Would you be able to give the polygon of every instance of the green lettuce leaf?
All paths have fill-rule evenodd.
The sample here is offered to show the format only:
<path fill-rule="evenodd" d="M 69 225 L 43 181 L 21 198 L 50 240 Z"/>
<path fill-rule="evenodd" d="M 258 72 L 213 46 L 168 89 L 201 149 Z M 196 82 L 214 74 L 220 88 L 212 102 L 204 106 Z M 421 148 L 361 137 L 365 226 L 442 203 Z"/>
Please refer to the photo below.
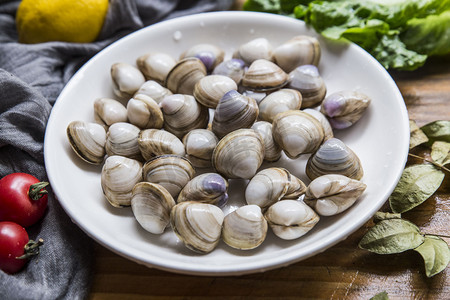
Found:
<path fill-rule="evenodd" d="M 251 11 L 255 11 L 273 13 L 280 13 L 280 1 L 278 0 L 247 0 L 243 5 L 243 10 Z"/>
<path fill-rule="evenodd" d="M 401 33 L 401 39 L 408 48 L 422 54 L 431 55 L 444 55 L 450 53 L 450 10 L 438 15 L 431 15 L 425 18 L 420 19 L 416 18 L 409 20 L 406 25 L 406 29 Z"/>

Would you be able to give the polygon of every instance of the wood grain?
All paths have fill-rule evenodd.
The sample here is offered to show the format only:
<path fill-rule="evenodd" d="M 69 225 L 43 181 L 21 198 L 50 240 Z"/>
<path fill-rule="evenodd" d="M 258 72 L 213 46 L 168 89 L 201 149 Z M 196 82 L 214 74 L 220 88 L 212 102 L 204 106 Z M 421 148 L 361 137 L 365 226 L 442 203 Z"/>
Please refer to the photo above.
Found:
<path fill-rule="evenodd" d="M 368 228 L 374 224 L 370 221 L 342 242 L 324 252 L 313 257 L 290 266 L 252 275 L 226 277 L 198 276 L 181 275 L 145 267 L 121 257 L 97 244 L 94 253 L 96 259 L 93 283 L 89 299 L 101 300 L 130 299 L 258 299 L 369 299 L 379 292 L 386 291 L 391 299 L 450 299 L 450 273 L 449 268 L 432 278 L 426 278 L 421 257 L 413 251 L 392 255 L 378 255 L 359 249 L 357 244 Z M 450 120 L 450 56 L 430 59 L 425 66 L 414 72 L 391 72 L 404 98 L 411 119 L 415 119 L 419 126 L 435 120 Z M 423 232 L 450 236 L 450 174 L 448 174 L 441 187 L 429 200 L 402 216 L 418 225 Z M 413 153 L 427 155 L 428 151 L 425 147 L 418 147 Z M 410 159 L 408 163 L 421 163 Z M 388 210 L 386 203 L 384 209 Z"/>

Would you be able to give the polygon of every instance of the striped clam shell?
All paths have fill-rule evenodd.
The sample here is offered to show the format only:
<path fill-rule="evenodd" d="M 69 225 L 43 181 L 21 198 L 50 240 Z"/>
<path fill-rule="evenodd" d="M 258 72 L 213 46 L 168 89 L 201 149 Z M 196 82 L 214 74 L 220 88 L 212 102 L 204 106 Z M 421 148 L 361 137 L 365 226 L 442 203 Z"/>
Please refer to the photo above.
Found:
<path fill-rule="evenodd" d="M 181 60 L 174 66 L 168 74 L 166 78 L 165 85 L 170 91 L 176 94 L 182 94 L 193 95 L 194 88 L 196 83 L 207 74 L 207 71 L 204 64 L 197 58 L 193 57 L 189 57 Z"/>
<path fill-rule="evenodd" d="M 244 88 L 255 91 L 273 91 L 281 88 L 287 84 L 289 78 L 288 74 L 284 72 L 281 68 L 272 62 L 264 59 L 258 59 L 253 62 L 245 73 L 241 83 Z"/>
<path fill-rule="evenodd" d="M 323 79 L 320 75 L 317 67 L 313 65 L 304 65 L 298 67 L 289 73 L 289 83 L 287 87 L 298 90 L 302 95 L 303 99 L 301 108 L 306 108 L 313 107 L 319 105 L 324 98 L 326 94 L 326 86 Z"/>
<path fill-rule="evenodd" d="M 360 180 L 363 176 L 364 172 L 360 161 L 356 154 L 346 145 L 340 140 L 336 138 L 331 138 L 323 143 L 317 151 L 309 157 L 306 167 L 306 175 L 312 180 L 323 175 L 330 174 L 338 174 L 346 176 L 353 179 Z"/>

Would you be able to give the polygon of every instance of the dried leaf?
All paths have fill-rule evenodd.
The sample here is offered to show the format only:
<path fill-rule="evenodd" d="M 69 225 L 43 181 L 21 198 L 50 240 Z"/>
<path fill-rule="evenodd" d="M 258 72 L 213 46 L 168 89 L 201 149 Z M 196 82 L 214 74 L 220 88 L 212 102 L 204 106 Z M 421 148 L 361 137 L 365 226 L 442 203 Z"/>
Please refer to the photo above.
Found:
<path fill-rule="evenodd" d="M 403 252 L 417 247 L 423 243 L 424 239 L 418 227 L 409 221 L 401 219 L 382 220 L 373 227 L 364 235 L 359 244 L 359 247 L 378 254 L 390 254 Z"/>
<path fill-rule="evenodd" d="M 425 269 L 427 277 L 431 277 L 435 275 L 444 270 L 450 261 L 450 250 L 446 242 L 440 238 L 436 236 L 430 235 L 426 235 L 425 238 L 424 243 L 413 250 L 419 252 L 424 260 L 425 265 Z"/>
<path fill-rule="evenodd" d="M 383 292 L 377 294 L 373 297 L 369 299 L 371 300 L 389 300 L 389 299 L 388 295 L 386 291 L 383 291 Z"/>
<path fill-rule="evenodd" d="M 397 185 L 393 192 L 389 198 L 390 206 L 394 213 L 404 213 L 419 205 L 429 198 L 439 187 L 443 180 L 445 175 L 443 172 L 432 165 L 426 164 L 422 164 L 420 165 L 415 165 L 405 168 Z"/>
<path fill-rule="evenodd" d="M 442 120 L 438 121 L 435 121 L 427 124 L 421 127 L 421 129 L 429 139 L 428 145 L 430 145 L 431 146 L 434 141 L 441 141 L 450 142 L 450 121 L 447 121 Z"/>
<path fill-rule="evenodd" d="M 431 150 L 431 157 L 433 161 L 444 166 L 450 163 L 450 143 L 441 141 L 437 141 L 433 143 Z"/>
<path fill-rule="evenodd" d="M 401 218 L 401 214 L 397 213 L 381 212 L 376 212 L 373 218 L 373 220 L 376 224 L 377 223 L 384 220 L 395 219 L 399 219 Z"/>
<path fill-rule="evenodd" d="M 411 120 L 410 121 L 410 144 L 409 149 L 411 149 L 415 147 L 424 143 L 428 142 L 428 139 L 424 132 L 418 127 L 415 121 Z"/>

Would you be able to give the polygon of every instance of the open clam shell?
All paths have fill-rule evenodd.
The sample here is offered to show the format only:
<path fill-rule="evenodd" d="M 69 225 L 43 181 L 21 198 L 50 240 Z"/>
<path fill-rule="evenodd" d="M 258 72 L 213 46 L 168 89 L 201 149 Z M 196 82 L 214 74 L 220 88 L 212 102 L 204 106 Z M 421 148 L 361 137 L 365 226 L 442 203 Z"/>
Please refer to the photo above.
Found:
<path fill-rule="evenodd" d="M 329 216 L 337 214 L 347 209 L 354 204 L 357 199 L 361 196 L 366 188 L 366 184 L 342 175 L 334 174 L 328 174 L 316 178 L 310 183 L 306 191 L 304 202 L 309 205 L 319 214 L 325 216 Z"/>
<path fill-rule="evenodd" d="M 262 163 L 264 158 L 264 143 L 262 138 L 258 133 L 251 129 L 240 129 L 230 133 L 220 140 L 213 152 L 212 161 L 213 167 L 221 174 L 228 178 L 240 178 L 249 179 L 253 177 Z"/>
<path fill-rule="evenodd" d="M 283 239 L 288 240 L 296 239 L 304 235 L 316 225 L 320 218 L 309 206 L 302 202 L 294 200 L 282 200 L 270 206 L 264 215 L 274 234 Z"/>
<path fill-rule="evenodd" d="M 185 156 L 185 148 L 183 143 L 174 135 L 167 131 L 155 129 L 147 129 L 141 131 L 138 138 L 138 143 L 140 151 L 144 159 L 148 160 L 156 156 L 167 154 L 172 154 L 180 156 Z"/>
<path fill-rule="evenodd" d="M 132 190 L 131 205 L 132 211 L 137 221 L 145 230 L 154 234 L 159 234 L 163 233 L 165 229 L 170 222 L 170 212 L 172 207 L 176 204 L 173 198 L 167 190 L 160 185 L 147 182 L 141 182 L 136 184 Z"/>
<path fill-rule="evenodd" d="M 336 138 L 331 138 L 323 143 L 317 151 L 309 157 L 306 167 L 306 175 L 312 180 L 323 175 L 330 174 L 338 174 L 346 176 L 350 178 L 358 180 L 362 178 L 364 173 L 360 160 L 352 150 L 340 140 Z"/>
<path fill-rule="evenodd" d="M 139 161 L 121 156 L 114 155 L 107 158 L 102 168 L 101 177 L 101 187 L 106 198 L 111 205 L 115 207 L 123 207 L 131 205 L 132 192 L 133 188 L 138 182 L 142 181 L 142 165 Z"/>
<path fill-rule="evenodd" d="M 88 123 L 80 121 L 72 121 L 68 126 L 66 131 L 70 146 L 79 157 L 90 164 L 100 164 L 103 162 L 105 154 L 106 132 L 103 126 L 96 123 Z"/>
<path fill-rule="evenodd" d="M 297 158 L 303 154 L 311 153 L 317 150 L 321 144 L 324 138 L 324 131 L 322 126 L 319 121 L 310 115 L 301 111 L 295 110 L 291 110 L 277 114 L 273 121 L 273 135 L 276 142 L 284 151 L 289 158 Z"/>
<path fill-rule="evenodd" d="M 234 248 L 244 250 L 249 250 L 258 247 L 266 238 L 268 226 L 259 206 L 255 205 L 245 205 L 226 215 L 224 219 L 222 233 L 222 238 L 225 243 Z"/>
<path fill-rule="evenodd" d="M 153 158 L 145 163 L 143 167 L 143 172 L 144 180 L 152 183 L 156 183 L 161 185 L 168 190 L 172 197 L 176 198 L 182 189 L 195 175 L 195 170 L 191 163 L 186 158 L 175 155 L 162 155 Z"/>

